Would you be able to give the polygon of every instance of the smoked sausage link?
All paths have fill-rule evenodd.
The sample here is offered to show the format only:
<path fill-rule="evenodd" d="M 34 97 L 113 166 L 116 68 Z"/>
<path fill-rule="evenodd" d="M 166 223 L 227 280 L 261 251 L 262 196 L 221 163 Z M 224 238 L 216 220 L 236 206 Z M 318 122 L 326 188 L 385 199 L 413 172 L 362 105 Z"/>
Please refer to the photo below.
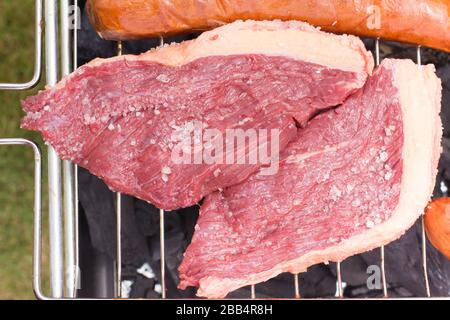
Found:
<path fill-rule="evenodd" d="M 450 0 L 125 0 L 88 0 L 88 10 L 92 23 L 103 39 L 114 40 L 136 39 L 206 30 L 237 20 L 271 20 L 275 19 L 304 21 L 330 32 L 353 34 L 361 36 L 378 37 L 388 40 L 392 40 L 425 46 L 450 52 L 450 25 L 449 18 Z"/>

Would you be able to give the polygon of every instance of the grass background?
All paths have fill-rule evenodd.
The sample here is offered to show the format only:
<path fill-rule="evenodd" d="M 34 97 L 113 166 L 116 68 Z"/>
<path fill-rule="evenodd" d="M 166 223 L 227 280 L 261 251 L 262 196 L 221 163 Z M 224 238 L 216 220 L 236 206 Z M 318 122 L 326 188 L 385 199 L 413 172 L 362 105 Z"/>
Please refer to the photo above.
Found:
<path fill-rule="evenodd" d="M 34 299 L 32 288 L 33 188 L 33 152 L 24 146 L 0 146 L 0 299 Z M 0 83 L 9 82 L 25 82 L 31 79 L 34 66 L 34 0 L 0 0 Z M 39 134 L 20 129 L 20 120 L 23 115 L 20 105 L 20 100 L 36 92 L 38 88 L 42 88 L 41 84 L 35 89 L 23 92 L 11 91 L 0 91 L 0 138 L 11 137 L 21 137 L 31 139 L 39 143 L 41 150 L 46 151 Z M 43 152 L 43 189 L 46 190 L 45 172 L 46 164 L 45 152 Z M 43 212 L 45 217 L 47 200 L 44 193 L 43 202 Z M 44 284 L 48 284 L 48 276 L 44 276 Z M 46 238 L 43 245 L 47 244 Z"/>

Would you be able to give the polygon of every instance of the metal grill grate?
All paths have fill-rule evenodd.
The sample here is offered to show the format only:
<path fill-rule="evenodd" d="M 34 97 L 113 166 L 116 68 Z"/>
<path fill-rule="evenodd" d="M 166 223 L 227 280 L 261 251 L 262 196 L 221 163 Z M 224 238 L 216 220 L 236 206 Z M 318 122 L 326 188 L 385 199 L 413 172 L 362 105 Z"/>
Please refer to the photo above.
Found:
<path fill-rule="evenodd" d="M 42 237 L 41 188 L 41 153 L 37 145 L 31 141 L 23 139 L 0 139 L 0 145 L 26 145 L 33 149 L 35 156 L 34 189 L 35 193 L 34 202 L 34 236 L 33 285 L 36 295 L 40 299 L 76 298 L 76 289 L 79 278 L 78 203 L 78 182 L 77 177 L 78 167 L 67 161 L 63 162 L 63 172 L 61 185 L 61 161 L 52 147 L 48 146 L 49 204 L 49 220 L 51 295 L 47 296 L 43 293 L 41 285 L 41 275 L 42 253 L 41 245 Z M 58 53 L 60 49 L 62 75 L 65 76 L 77 68 L 77 28 L 72 28 L 69 24 L 70 4 L 78 9 L 78 1 L 62 0 L 58 11 L 57 0 L 45 0 L 45 41 L 46 81 L 47 85 L 52 86 L 56 84 L 58 79 Z M 0 90 L 24 90 L 33 86 L 38 82 L 41 72 L 41 36 L 42 6 L 43 0 L 35 0 L 36 9 L 35 72 L 32 80 L 23 84 L 0 84 Z M 122 278 L 121 263 L 122 259 L 121 246 L 121 193 L 116 193 L 117 249 L 115 285 L 116 298 L 122 298 L 121 282 Z M 161 275 L 162 299 L 166 298 L 165 265 L 165 259 L 164 210 L 160 210 L 160 227 Z M 427 296 L 431 297 L 427 271 L 426 235 L 422 217 L 422 258 L 423 274 Z M 384 297 L 388 297 L 385 269 L 384 245 L 380 249 L 380 267 L 381 271 Z M 344 298 L 341 268 L 341 262 L 336 262 L 337 276 L 336 283 L 337 297 Z M 299 275 L 293 275 L 294 294 L 293 298 L 300 299 L 299 280 Z M 375 41 L 375 59 L 377 66 L 380 62 L 380 54 L 379 39 Z M 417 63 L 421 65 L 421 50 L 420 45 L 417 49 Z M 117 43 L 117 54 L 122 55 L 122 42 Z M 251 299 L 256 298 L 255 286 L 251 285 Z M 75 12 L 74 19 L 75 26 L 79 25 L 78 16 Z M 60 39 L 58 42 L 58 20 L 60 29 Z M 161 38 L 160 45 L 164 44 L 165 39 Z"/>
<path fill-rule="evenodd" d="M 0 90 L 24 90 L 29 89 L 35 86 L 39 81 L 41 74 L 42 43 L 42 0 L 35 0 L 35 46 L 34 69 L 33 78 L 29 81 L 24 83 L 0 83 Z"/>

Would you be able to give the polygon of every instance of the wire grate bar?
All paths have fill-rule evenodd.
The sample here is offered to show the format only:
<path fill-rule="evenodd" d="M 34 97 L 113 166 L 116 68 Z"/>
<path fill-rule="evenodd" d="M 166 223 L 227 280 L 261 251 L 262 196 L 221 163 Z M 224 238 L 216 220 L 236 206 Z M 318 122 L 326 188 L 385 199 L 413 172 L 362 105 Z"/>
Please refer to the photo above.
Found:
<path fill-rule="evenodd" d="M 161 279 L 161 295 L 162 299 L 166 299 L 166 291 L 165 270 L 165 218 L 164 213 L 165 213 L 163 209 L 160 209 L 160 251 L 161 255 L 160 259 Z M 164 46 L 164 39 L 161 35 L 160 40 L 160 46 Z"/>
<path fill-rule="evenodd" d="M 421 242 L 422 262 L 423 270 L 425 285 L 426 293 L 427 297 L 431 297 L 427 267 L 427 245 L 426 241 L 427 241 L 425 230 L 424 216 L 422 214 L 421 219 Z M 417 46 L 417 64 L 420 65 L 422 64 L 421 59 L 421 46 Z"/>
<path fill-rule="evenodd" d="M 121 193 L 117 192 L 116 195 L 116 277 L 115 281 L 116 295 L 117 299 L 122 297 L 122 259 L 121 230 L 122 211 L 121 202 Z M 123 49 L 122 41 L 117 41 L 117 55 L 120 56 L 122 55 Z"/>
<path fill-rule="evenodd" d="M 166 297 L 166 292 L 165 271 L 165 229 L 164 214 L 164 210 L 160 209 L 160 249 L 161 255 L 160 259 L 161 277 L 161 296 L 164 300 Z"/>
<path fill-rule="evenodd" d="M 76 275 L 78 267 L 76 263 L 76 256 L 75 251 L 76 247 L 75 242 L 75 218 L 74 179 L 74 165 L 68 160 L 63 161 L 64 209 L 65 256 L 66 296 L 69 297 L 75 297 L 76 293 Z M 71 47 L 70 42 L 69 11 L 69 0 L 62 0 L 61 3 L 60 17 L 61 27 L 61 58 L 62 76 L 64 77 L 69 75 L 72 70 L 71 66 L 72 64 L 70 51 Z"/>
<path fill-rule="evenodd" d="M 75 270 L 74 285 L 75 283 L 74 292 L 74 297 L 76 297 L 79 286 L 80 281 L 81 281 L 80 277 L 79 260 L 79 210 L 78 179 L 78 166 L 74 164 L 74 200 L 75 204 L 74 215 L 74 230 L 75 252 Z"/>
<path fill-rule="evenodd" d="M 377 67 L 380 63 L 380 51 L 379 42 L 379 38 L 376 38 L 375 43 L 375 63 Z"/>
<path fill-rule="evenodd" d="M 381 272 L 382 281 L 383 289 L 383 296 L 384 298 L 388 298 L 387 285 L 386 275 L 385 268 L 385 248 L 386 247 L 382 246 L 380 248 L 380 255 L 381 255 L 380 259 L 381 259 L 380 263 L 381 267 L 380 266 Z"/>
<path fill-rule="evenodd" d="M 122 295 L 121 284 L 122 268 L 122 264 L 121 241 L 121 193 L 116 193 L 116 232 L 117 236 L 116 243 L 116 286 L 115 284 L 116 292 L 116 297 L 121 299 Z"/>
<path fill-rule="evenodd" d="M 73 38 L 73 62 L 74 70 L 77 69 L 78 65 L 78 53 L 77 49 L 78 39 L 78 28 L 80 23 L 79 18 L 78 12 L 75 12 L 74 19 Z M 74 6 L 77 11 L 79 10 L 78 4 L 78 0 L 74 0 Z"/>
<path fill-rule="evenodd" d="M 337 294 L 338 298 L 343 298 L 343 287 L 342 280 L 341 267 L 341 263 L 339 260 L 337 263 L 336 261 L 337 277 Z"/>
<path fill-rule="evenodd" d="M 387 285 L 385 269 L 385 249 L 384 245 L 380 247 L 380 265 L 382 281 L 383 289 L 383 295 L 386 299 L 388 296 L 387 289 Z M 380 42 L 379 38 L 376 38 L 375 43 L 375 60 L 376 66 L 380 65 L 380 49 L 379 42 Z"/>
<path fill-rule="evenodd" d="M 431 297 L 428 274 L 427 267 L 427 259 L 426 238 L 424 218 L 422 215 L 421 220 L 421 224 L 422 244 L 422 259 L 423 269 L 425 284 L 426 293 L 427 297 Z"/>
<path fill-rule="evenodd" d="M 32 141 L 20 138 L 6 138 L 4 139 L 0 139 L 0 145 L 4 146 L 9 145 L 22 145 L 30 147 L 34 153 L 34 219 L 33 252 L 33 288 L 36 295 L 39 298 L 43 297 L 41 289 L 41 258 L 42 254 L 41 235 L 42 215 L 41 208 L 42 180 L 41 182 L 42 170 L 42 157 L 41 152 L 37 144 Z"/>
<path fill-rule="evenodd" d="M 74 280 L 75 284 L 75 288 L 74 297 L 76 297 L 76 291 L 78 288 L 78 284 L 80 280 L 79 267 L 79 200 L 78 185 L 79 187 L 78 178 L 78 166 L 74 164 L 74 224 L 75 254 L 75 276 Z M 79 19 L 78 12 L 75 12 L 74 20 L 73 37 L 72 49 L 73 51 L 73 59 L 72 63 L 73 67 L 73 70 L 76 70 L 78 66 L 78 58 L 77 54 L 78 42 L 78 31 Z M 78 0 L 74 0 L 74 6 L 77 11 L 78 9 Z"/>
<path fill-rule="evenodd" d="M 253 284 L 249 287 L 251 287 L 251 299 L 256 299 L 256 292 L 255 285 Z"/>
<path fill-rule="evenodd" d="M 63 226 L 61 204 L 62 204 L 61 179 L 61 161 L 52 146 L 48 146 L 48 172 L 49 194 L 49 216 L 50 264 L 50 272 L 51 294 L 53 298 L 61 298 L 63 295 L 64 282 L 63 277 Z M 46 68 L 47 86 L 53 86 L 57 83 L 58 77 L 58 9 L 57 0 L 45 0 L 45 26 Z"/>
<path fill-rule="evenodd" d="M 295 297 L 296 299 L 300 299 L 301 297 L 299 287 L 299 274 L 294 274 L 294 281 L 295 293 Z"/>
<path fill-rule="evenodd" d="M 35 0 L 35 54 L 34 71 L 32 79 L 30 81 L 23 83 L 0 83 L 0 90 L 26 90 L 31 88 L 35 86 L 39 82 L 41 74 L 42 68 L 41 57 L 42 59 L 42 0 Z"/>

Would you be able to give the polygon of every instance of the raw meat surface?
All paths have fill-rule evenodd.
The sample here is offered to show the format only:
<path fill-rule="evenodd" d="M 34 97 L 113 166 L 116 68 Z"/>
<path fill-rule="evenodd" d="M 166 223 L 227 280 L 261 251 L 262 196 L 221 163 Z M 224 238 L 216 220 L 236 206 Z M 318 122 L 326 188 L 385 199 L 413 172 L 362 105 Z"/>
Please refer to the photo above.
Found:
<path fill-rule="evenodd" d="M 60 156 L 84 167 L 104 180 L 112 189 L 144 199 L 163 209 L 169 210 L 192 205 L 211 192 L 243 181 L 261 166 L 261 162 L 238 164 L 176 163 L 173 159 L 173 152 L 186 136 L 192 136 L 194 130 L 217 129 L 224 135 L 226 130 L 233 128 L 278 130 L 280 151 L 296 136 L 295 119 L 302 126 L 319 110 L 340 104 L 351 94 L 361 87 L 372 70 L 373 60 L 358 38 L 347 36 L 336 36 L 319 31 L 306 24 L 290 22 L 241 22 L 202 34 L 198 39 L 153 50 L 140 56 L 125 56 L 102 60 L 98 59 L 82 67 L 56 86 L 27 99 L 22 103 L 27 115 L 23 120 L 22 127 L 40 131 L 46 141 L 54 147 Z M 339 52 L 315 54 L 325 42 Z M 237 157 L 241 149 L 247 155 L 253 151 L 250 147 L 241 146 L 229 151 Z M 259 39 L 257 45 L 240 40 L 250 34 Z M 272 135 L 258 142 L 260 147 L 271 146 Z M 275 161 L 279 154 L 271 154 Z M 344 54 L 348 59 L 340 59 Z"/>
<path fill-rule="evenodd" d="M 289 145 L 281 155 L 279 173 L 272 176 L 252 175 L 247 181 L 206 197 L 200 212 L 200 216 L 192 242 L 188 248 L 180 269 L 180 288 L 199 286 L 198 295 L 213 298 L 223 297 L 237 288 L 267 280 L 283 272 L 300 273 L 313 264 L 331 260 L 338 261 L 351 255 L 371 249 L 396 239 L 408 229 L 422 212 L 431 194 L 440 148 L 441 126 L 438 114 L 440 107 L 440 84 L 432 66 L 420 67 L 407 60 L 392 60 L 386 59 L 362 89 L 346 101 L 343 106 L 318 116 L 310 122 L 306 128 L 298 130 L 297 139 Z"/>

